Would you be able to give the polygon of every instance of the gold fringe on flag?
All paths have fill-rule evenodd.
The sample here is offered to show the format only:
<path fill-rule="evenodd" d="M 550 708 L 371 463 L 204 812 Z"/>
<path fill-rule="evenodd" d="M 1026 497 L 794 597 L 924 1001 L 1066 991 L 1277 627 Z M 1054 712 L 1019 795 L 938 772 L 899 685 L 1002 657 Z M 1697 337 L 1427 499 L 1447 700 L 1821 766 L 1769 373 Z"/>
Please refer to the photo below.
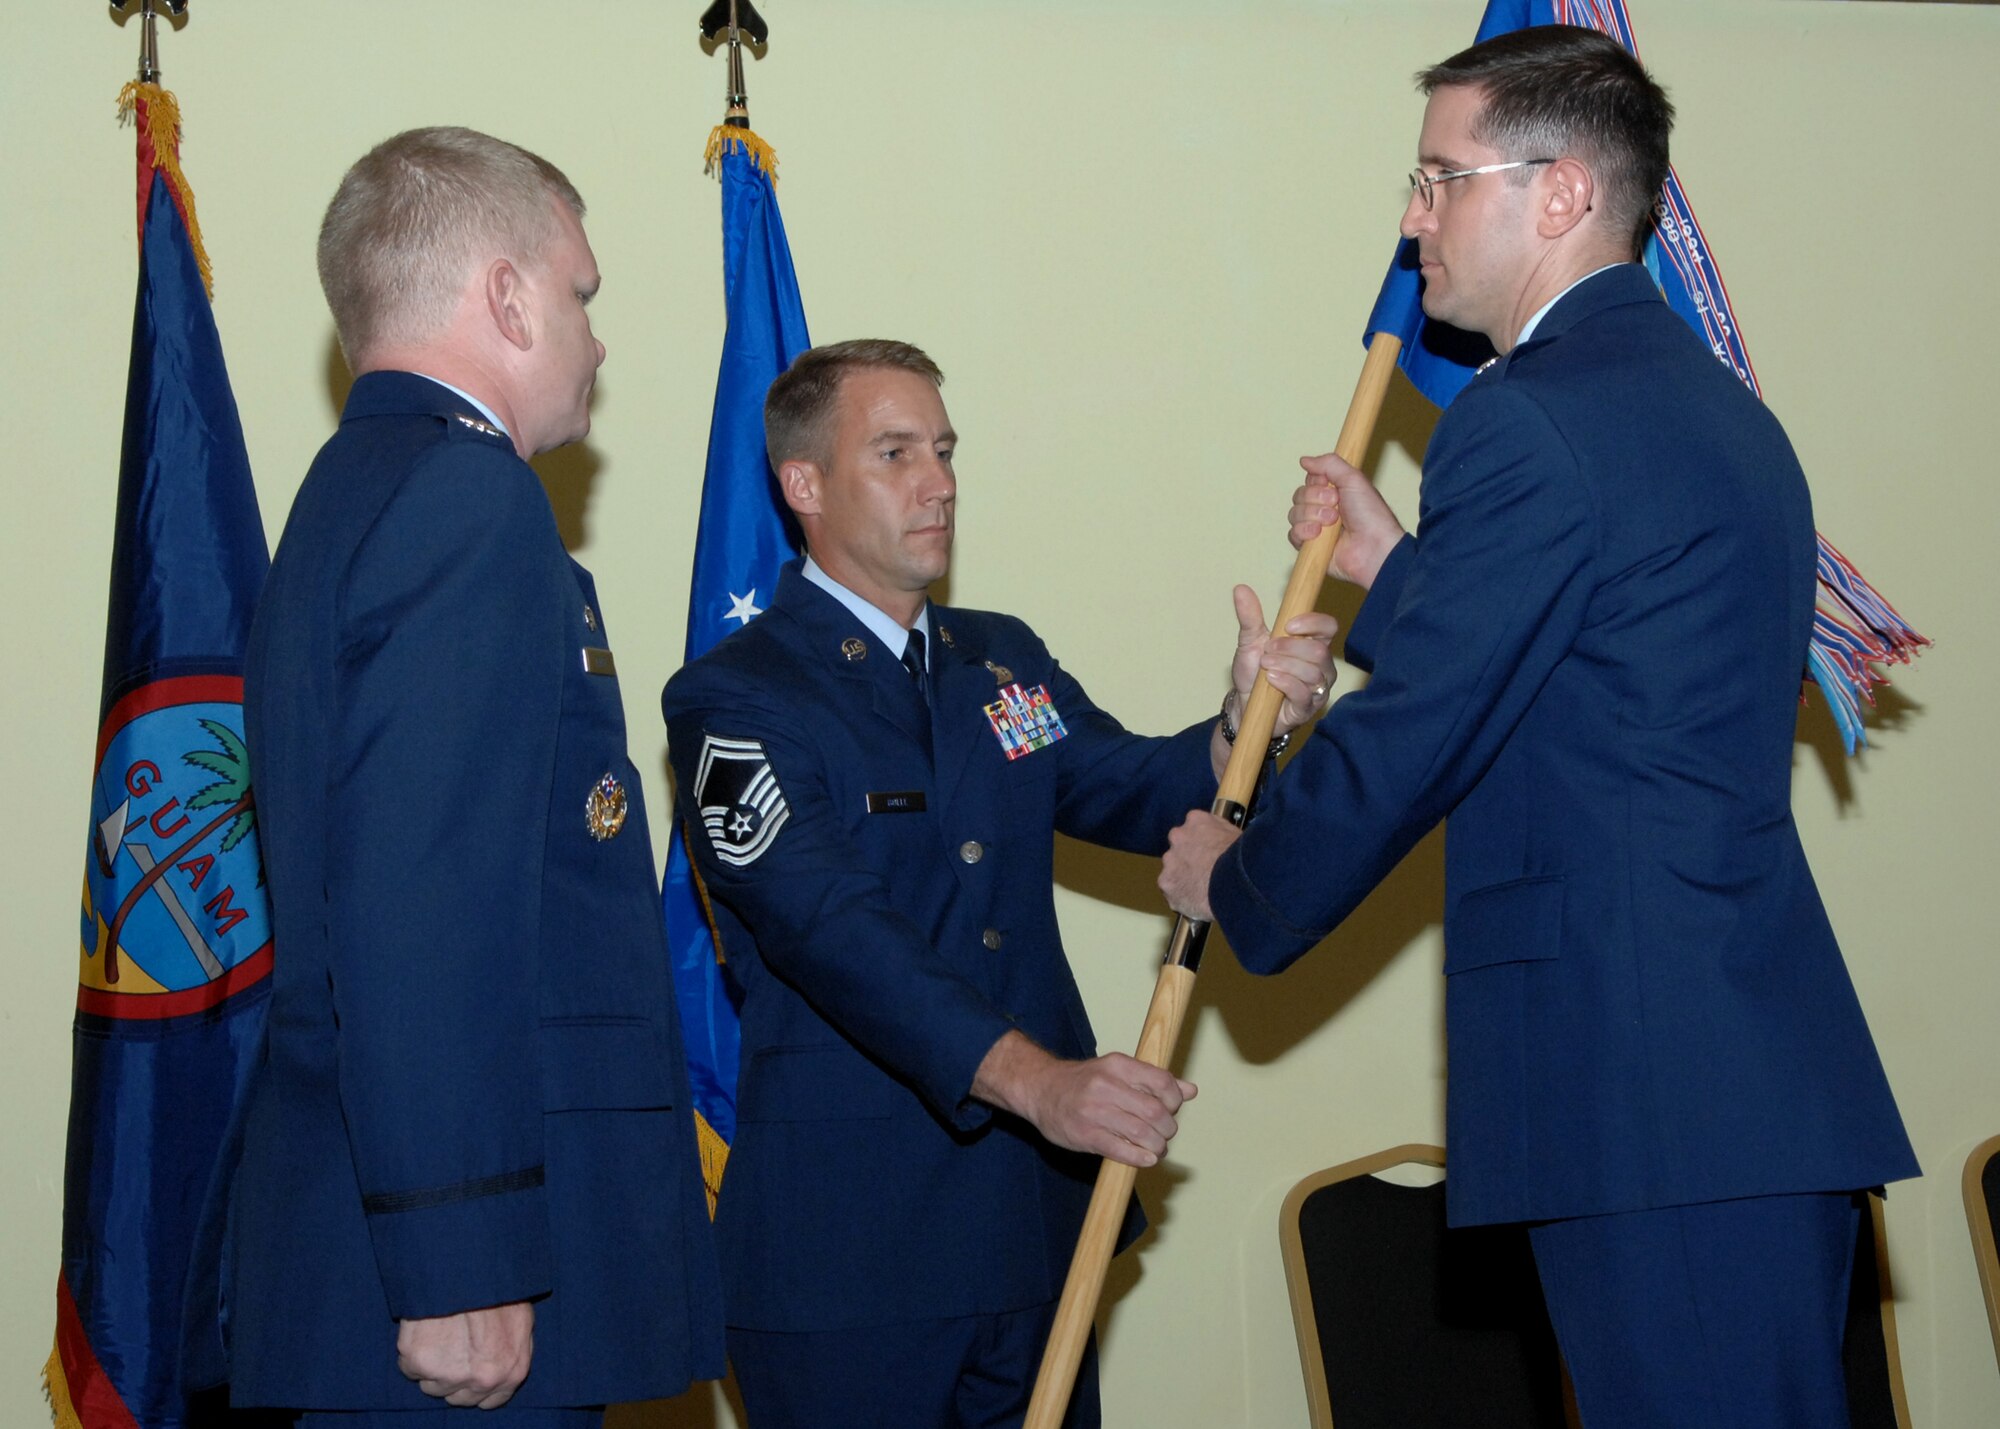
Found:
<path fill-rule="evenodd" d="M 732 145 L 743 149 L 761 172 L 772 179 L 776 179 L 777 156 L 769 144 L 747 128 L 723 124 L 712 129 L 705 150 L 705 174 L 713 176 L 718 173 L 723 156 Z"/>
<path fill-rule="evenodd" d="M 719 1192 L 731 1146 L 697 1108 L 694 1112 L 700 1166 L 710 1219 L 715 1217 Z M 725 950 L 709 893 L 699 871 L 690 861 L 692 879 L 715 950 L 718 965 L 726 964 Z M 716 149 L 716 140 L 711 137 L 711 148 Z M 711 165 L 720 160 L 716 157 L 711 157 Z M 730 130 L 741 135 L 743 130 Z"/>
<path fill-rule="evenodd" d="M 72 1401 L 59 1348 L 53 1351 L 43 1370 L 43 1390 L 52 1412 L 54 1429 L 83 1429 Z"/>
<path fill-rule="evenodd" d="M 709 1216 L 713 1220 L 716 1213 L 719 1191 L 730 1150 L 729 1146 L 714 1129 L 698 1109 L 694 1114 L 699 1157 Z"/>
<path fill-rule="evenodd" d="M 172 93 L 159 85 L 135 81 L 126 83 L 118 98 L 121 123 L 143 112 L 156 168 L 164 175 L 177 201 L 206 292 L 213 302 L 212 270 L 199 229 L 192 192 L 181 169 L 179 151 L 181 120 L 177 102 Z"/>

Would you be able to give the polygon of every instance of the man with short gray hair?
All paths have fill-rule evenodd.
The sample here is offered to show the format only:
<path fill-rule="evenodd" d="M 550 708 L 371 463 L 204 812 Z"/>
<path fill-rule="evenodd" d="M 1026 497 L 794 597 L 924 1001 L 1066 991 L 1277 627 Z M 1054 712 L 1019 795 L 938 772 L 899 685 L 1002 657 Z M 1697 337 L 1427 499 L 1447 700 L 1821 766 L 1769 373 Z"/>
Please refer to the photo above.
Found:
<path fill-rule="evenodd" d="M 340 421 L 300 488 L 255 618 L 246 668 L 245 712 L 277 944 L 267 1050 L 248 1097 L 223 1279 L 233 1404 L 303 1410 L 300 1426 L 434 1424 L 453 1406 L 495 1410 L 520 1429 L 577 1429 L 598 1422 L 604 1403 L 666 1396 L 722 1371 L 719 1300 L 639 778 L 627 755 L 615 663 L 590 576 L 568 559 L 529 457 L 586 436 L 595 371 L 603 358 L 586 310 L 600 283 L 576 190 L 553 165 L 513 145 L 464 129 L 421 129 L 390 138 L 350 169 L 328 211 L 318 247 L 321 277 L 355 381 Z"/>

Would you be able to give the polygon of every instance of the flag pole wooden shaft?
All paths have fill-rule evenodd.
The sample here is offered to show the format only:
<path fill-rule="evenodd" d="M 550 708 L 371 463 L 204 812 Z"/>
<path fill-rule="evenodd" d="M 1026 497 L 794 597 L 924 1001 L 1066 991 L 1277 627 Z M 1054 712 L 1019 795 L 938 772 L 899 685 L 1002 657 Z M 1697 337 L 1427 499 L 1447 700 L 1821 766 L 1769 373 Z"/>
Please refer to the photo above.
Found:
<path fill-rule="evenodd" d="M 1060 1429 L 1136 1176 L 1136 1168 L 1107 1158 L 1102 1162 L 1037 1377 L 1023 1429 Z M 1164 1069 L 1172 1058 L 1191 998 L 1208 924 L 1182 916 L 1178 919 L 1140 1035 L 1135 1058 Z M 1248 702 L 1211 810 L 1241 825 L 1256 788 L 1283 696 L 1260 672 Z M 1388 333 L 1374 333 L 1335 451 L 1344 461 L 1358 466 L 1367 449 L 1395 364 L 1401 341 Z M 1339 532 L 1338 525 L 1327 529 L 1301 549 L 1271 628 L 1276 631 L 1316 605 Z"/>

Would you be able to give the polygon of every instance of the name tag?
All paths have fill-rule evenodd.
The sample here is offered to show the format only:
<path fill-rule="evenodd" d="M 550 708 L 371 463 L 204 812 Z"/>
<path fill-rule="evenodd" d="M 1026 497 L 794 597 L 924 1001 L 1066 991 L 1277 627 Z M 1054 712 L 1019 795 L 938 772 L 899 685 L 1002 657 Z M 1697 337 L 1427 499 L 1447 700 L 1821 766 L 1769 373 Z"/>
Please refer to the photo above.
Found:
<path fill-rule="evenodd" d="M 616 676 L 615 662 L 611 649 L 600 647 L 584 647 L 581 652 L 584 672 L 593 675 Z"/>
<path fill-rule="evenodd" d="M 907 791 L 903 792 L 871 792 L 866 795 L 866 809 L 869 814 L 889 814 L 921 812 L 927 808 L 924 791 Z"/>

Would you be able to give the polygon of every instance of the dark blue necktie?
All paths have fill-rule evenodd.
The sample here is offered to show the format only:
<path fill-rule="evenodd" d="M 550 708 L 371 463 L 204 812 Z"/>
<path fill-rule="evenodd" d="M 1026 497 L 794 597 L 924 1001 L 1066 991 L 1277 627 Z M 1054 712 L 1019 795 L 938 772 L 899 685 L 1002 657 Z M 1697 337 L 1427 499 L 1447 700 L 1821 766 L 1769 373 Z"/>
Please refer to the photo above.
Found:
<path fill-rule="evenodd" d="M 901 661 L 909 672 L 919 694 L 928 708 L 930 701 L 930 693 L 926 655 L 926 642 L 923 630 L 912 627 Z"/>

